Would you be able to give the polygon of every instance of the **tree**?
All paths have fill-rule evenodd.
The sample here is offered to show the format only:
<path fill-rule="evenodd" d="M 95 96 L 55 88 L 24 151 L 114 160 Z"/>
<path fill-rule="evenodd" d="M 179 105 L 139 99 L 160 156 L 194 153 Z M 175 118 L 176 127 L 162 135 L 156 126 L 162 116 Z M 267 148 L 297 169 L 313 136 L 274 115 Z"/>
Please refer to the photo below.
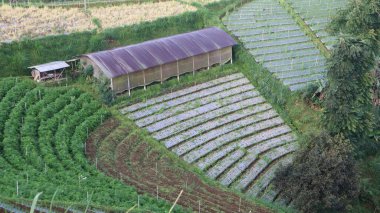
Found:
<path fill-rule="evenodd" d="M 348 37 L 342 37 L 337 46 L 333 49 L 331 57 L 328 61 L 328 78 L 329 84 L 326 91 L 325 104 L 323 121 L 326 129 L 333 135 L 342 134 L 353 142 L 355 142 L 364 137 L 372 130 L 374 117 L 372 109 L 372 92 L 373 78 L 371 75 L 375 62 L 375 56 L 371 50 L 371 46 L 361 39 Z"/>
<path fill-rule="evenodd" d="M 380 48 L 380 0 L 363 0 L 355 1 L 350 1 L 346 8 L 342 9 L 338 11 L 336 16 L 332 20 L 329 26 L 329 31 L 335 35 L 342 34 L 349 34 L 368 41 L 372 49 L 378 56 Z"/>
<path fill-rule="evenodd" d="M 291 199 L 295 207 L 304 212 L 324 212 L 328 210 L 345 210 L 350 200 L 355 199 L 358 195 L 358 174 L 352 154 L 352 147 L 349 141 L 345 139 L 342 135 L 338 135 L 331 137 L 328 133 L 324 132 L 317 135 L 312 136 L 308 141 L 307 145 L 298 152 L 295 157 L 294 163 L 277 171 L 276 176 L 274 180 L 274 184 L 277 189 L 282 192 L 284 196 Z"/>
<path fill-rule="evenodd" d="M 101 78 L 97 84 L 99 92 L 101 96 L 103 103 L 107 104 L 105 105 L 110 105 L 113 103 L 115 95 L 110 87 L 110 83 L 109 79 L 103 78 Z"/>

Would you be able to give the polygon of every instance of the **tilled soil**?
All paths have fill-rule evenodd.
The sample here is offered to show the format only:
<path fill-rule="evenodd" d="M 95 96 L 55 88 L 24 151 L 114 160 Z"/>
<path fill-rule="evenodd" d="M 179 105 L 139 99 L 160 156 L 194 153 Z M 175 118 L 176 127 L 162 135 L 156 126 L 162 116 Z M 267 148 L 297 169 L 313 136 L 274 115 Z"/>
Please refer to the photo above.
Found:
<path fill-rule="evenodd" d="M 112 118 L 104 122 L 98 129 L 92 133 L 87 142 L 86 151 L 88 158 L 94 163 L 96 156 L 104 156 L 97 159 L 97 164 L 98 168 L 109 175 L 121 180 L 127 184 L 133 186 L 141 193 L 148 193 L 155 197 L 159 197 L 173 203 L 181 190 L 184 190 L 178 204 L 195 211 L 208 212 L 270 212 L 270 210 L 256 205 L 244 199 L 242 199 L 236 194 L 213 187 L 204 182 L 195 174 L 183 168 L 179 167 L 177 163 L 172 160 L 146 142 L 138 135 L 128 133 L 128 128 L 125 129 L 125 139 L 118 141 L 113 141 L 116 137 L 112 137 L 112 133 L 117 129 L 123 128 L 116 119 Z M 110 144 L 117 145 L 113 153 L 100 153 L 103 152 L 111 152 L 110 149 L 99 149 L 99 147 L 108 145 Z M 103 157 L 110 156 L 115 156 L 111 159 Z"/>

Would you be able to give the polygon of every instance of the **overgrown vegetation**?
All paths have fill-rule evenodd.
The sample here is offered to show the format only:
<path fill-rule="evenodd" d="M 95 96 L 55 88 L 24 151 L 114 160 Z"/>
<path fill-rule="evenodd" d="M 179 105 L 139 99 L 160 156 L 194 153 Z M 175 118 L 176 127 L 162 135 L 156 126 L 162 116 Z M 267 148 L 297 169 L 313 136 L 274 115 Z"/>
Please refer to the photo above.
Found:
<path fill-rule="evenodd" d="M 358 194 L 358 174 L 352 152 L 352 147 L 349 141 L 340 135 L 332 137 L 327 133 L 320 133 L 322 134 L 312 136 L 305 141 L 307 145 L 296 155 L 293 165 L 284 168 L 277 173 L 275 181 L 275 185 L 278 190 L 283 192 L 285 196 L 292 199 L 292 204 L 303 212 L 324 212 L 333 210 L 338 211 L 342 211 L 347 210 L 348 205 L 351 200 L 356 198 Z"/>

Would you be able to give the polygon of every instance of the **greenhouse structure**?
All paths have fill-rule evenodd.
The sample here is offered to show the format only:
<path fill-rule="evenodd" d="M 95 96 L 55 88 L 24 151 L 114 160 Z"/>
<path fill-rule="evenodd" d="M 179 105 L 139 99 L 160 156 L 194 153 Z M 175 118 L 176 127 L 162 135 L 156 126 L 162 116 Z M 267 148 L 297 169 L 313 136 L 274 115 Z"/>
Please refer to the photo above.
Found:
<path fill-rule="evenodd" d="M 180 75 L 185 73 L 194 72 L 203 68 L 209 68 L 216 64 L 232 63 L 232 48 L 236 43 L 231 36 L 219 28 L 212 27 L 205 29 L 144 42 L 119 48 L 82 55 L 80 59 L 84 69 L 92 65 L 94 77 L 98 78 L 105 77 L 110 79 L 112 90 L 118 93 L 126 91 L 130 94 L 130 90 L 137 87 L 141 86 L 145 87 L 154 82 L 161 82 L 175 76 L 179 79 Z"/>

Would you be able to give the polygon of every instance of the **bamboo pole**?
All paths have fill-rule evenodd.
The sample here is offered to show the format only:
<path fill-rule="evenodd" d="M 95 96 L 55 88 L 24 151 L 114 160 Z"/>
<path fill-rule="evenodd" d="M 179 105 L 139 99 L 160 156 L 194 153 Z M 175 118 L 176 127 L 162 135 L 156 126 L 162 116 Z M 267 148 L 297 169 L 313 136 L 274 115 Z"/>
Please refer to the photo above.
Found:
<path fill-rule="evenodd" d="M 182 189 L 175 201 L 171 208 L 170 207 L 169 213 L 171 213 L 177 203 L 183 192 L 183 191 Z"/>

